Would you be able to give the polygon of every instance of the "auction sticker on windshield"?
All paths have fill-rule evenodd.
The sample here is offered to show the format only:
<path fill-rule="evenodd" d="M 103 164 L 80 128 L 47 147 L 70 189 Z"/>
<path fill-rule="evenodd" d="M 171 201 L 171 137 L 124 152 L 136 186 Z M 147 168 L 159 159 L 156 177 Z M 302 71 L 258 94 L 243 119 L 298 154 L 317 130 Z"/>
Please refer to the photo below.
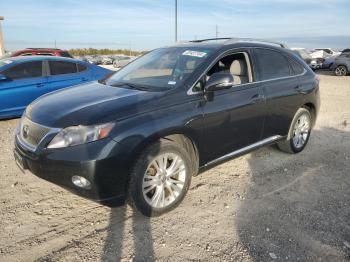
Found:
<path fill-rule="evenodd" d="M 196 57 L 203 57 L 208 54 L 205 52 L 195 51 L 187 50 L 183 52 L 182 55 L 184 55 Z"/>

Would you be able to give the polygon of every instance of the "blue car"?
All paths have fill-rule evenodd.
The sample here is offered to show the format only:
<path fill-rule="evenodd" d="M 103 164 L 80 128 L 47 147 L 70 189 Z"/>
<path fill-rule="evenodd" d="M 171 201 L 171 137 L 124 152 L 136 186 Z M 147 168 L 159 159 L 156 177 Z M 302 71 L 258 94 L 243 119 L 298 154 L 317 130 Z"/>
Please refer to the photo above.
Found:
<path fill-rule="evenodd" d="M 90 81 L 102 79 L 113 73 L 113 71 L 76 59 L 60 57 L 40 56 L 29 56 L 25 57 L 16 57 L 0 60 L 0 119 L 16 117 L 20 117 L 28 104 L 37 98 L 47 93 L 60 89 L 83 83 Z"/>

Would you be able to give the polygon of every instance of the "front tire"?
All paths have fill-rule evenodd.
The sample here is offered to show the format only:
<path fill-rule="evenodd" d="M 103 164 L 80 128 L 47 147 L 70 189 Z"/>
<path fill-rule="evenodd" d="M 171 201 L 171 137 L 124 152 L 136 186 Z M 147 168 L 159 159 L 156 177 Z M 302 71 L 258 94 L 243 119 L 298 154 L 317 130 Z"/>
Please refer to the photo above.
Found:
<path fill-rule="evenodd" d="M 139 156 L 132 169 L 129 187 L 129 202 L 131 206 L 139 210 L 144 216 L 158 216 L 171 210 L 178 206 L 185 196 L 189 188 L 192 175 L 191 162 L 189 155 L 186 150 L 176 143 L 168 140 L 162 139 L 144 150 Z"/>
<path fill-rule="evenodd" d="M 312 119 L 310 112 L 304 108 L 300 108 L 296 113 L 292 121 L 287 138 L 286 140 L 282 141 L 277 144 L 278 148 L 282 151 L 293 154 L 301 152 L 306 146 L 308 142 L 311 133 Z"/>
<path fill-rule="evenodd" d="M 344 66 L 337 66 L 335 70 L 335 72 L 334 70 L 336 76 L 346 76 L 348 73 L 348 71 L 346 67 Z"/>

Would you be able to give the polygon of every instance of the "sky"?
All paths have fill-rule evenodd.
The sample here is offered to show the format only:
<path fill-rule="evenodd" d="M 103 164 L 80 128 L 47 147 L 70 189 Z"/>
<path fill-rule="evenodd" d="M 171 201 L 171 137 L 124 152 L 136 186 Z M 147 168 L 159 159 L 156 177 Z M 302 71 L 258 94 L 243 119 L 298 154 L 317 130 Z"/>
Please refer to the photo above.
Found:
<path fill-rule="evenodd" d="M 175 35 L 174 10 L 175 0 L 55 0 L 0 0 L 0 15 L 5 17 L 2 26 L 5 42 L 5 49 L 14 50 L 26 47 L 54 47 L 56 41 L 57 48 L 109 48 L 116 49 L 123 48 L 137 50 L 147 50 L 174 43 Z M 350 0 L 213 0 L 178 0 L 178 40 L 188 40 L 215 37 L 217 24 L 219 37 L 241 37 L 262 38 L 286 42 L 289 46 L 310 48 L 317 47 L 326 47 L 343 48 L 350 47 Z"/>

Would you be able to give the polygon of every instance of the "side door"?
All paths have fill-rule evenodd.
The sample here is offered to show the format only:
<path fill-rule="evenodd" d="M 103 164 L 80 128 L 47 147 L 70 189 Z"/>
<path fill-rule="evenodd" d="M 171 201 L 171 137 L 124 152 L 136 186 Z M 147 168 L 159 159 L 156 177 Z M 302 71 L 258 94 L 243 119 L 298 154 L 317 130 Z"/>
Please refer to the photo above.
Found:
<path fill-rule="evenodd" d="M 263 125 L 266 113 L 266 107 L 260 84 L 254 81 L 254 75 L 249 50 L 244 50 L 240 51 L 235 51 L 222 57 L 208 72 L 209 75 L 214 71 L 224 72 L 233 74 L 234 78 L 234 85 L 229 89 L 216 91 L 212 93 L 212 98 L 203 102 L 202 108 L 204 116 L 203 118 L 204 132 L 206 147 L 205 162 L 209 162 L 246 146 L 253 144 L 261 139 Z M 235 60 L 244 61 L 247 67 L 240 72 L 235 72 L 232 68 L 232 64 Z"/>
<path fill-rule="evenodd" d="M 268 112 L 264 127 L 263 138 L 270 137 L 276 135 L 287 135 L 291 121 L 296 111 L 301 105 L 302 97 L 299 82 L 299 77 L 295 75 L 287 56 L 276 50 L 265 48 L 256 48 L 254 51 L 254 57 L 257 68 L 257 78 L 261 85 L 265 97 Z"/>
<path fill-rule="evenodd" d="M 43 77 L 44 73 L 43 61 L 32 61 L 13 65 L 13 66 L 4 70 L 1 74 L 5 75 L 8 79 L 0 82 L 0 96 L 1 100 L 0 107 L 0 115 L 16 116 L 20 116 L 23 112 L 26 106 L 34 100 L 40 96 L 48 92 L 47 85 L 45 78 Z"/>
<path fill-rule="evenodd" d="M 47 60 L 48 68 L 48 73 L 47 80 L 50 90 L 53 91 L 63 88 L 79 84 L 90 80 L 85 74 L 78 71 L 78 67 L 77 63 L 73 62 L 64 61 L 58 60 Z"/>

